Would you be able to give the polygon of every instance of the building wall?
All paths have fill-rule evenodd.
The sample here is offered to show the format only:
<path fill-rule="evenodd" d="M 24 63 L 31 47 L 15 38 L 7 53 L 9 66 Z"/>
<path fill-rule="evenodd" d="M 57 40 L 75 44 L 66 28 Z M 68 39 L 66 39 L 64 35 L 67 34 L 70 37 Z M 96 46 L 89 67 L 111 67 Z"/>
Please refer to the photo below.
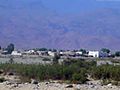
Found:
<path fill-rule="evenodd" d="M 99 55 L 99 51 L 89 51 L 88 56 L 97 57 L 98 59 Z"/>
<path fill-rule="evenodd" d="M 17 51 L 13 51 L 11 55 L 15 55 L 20 56 L 23 55 Z"/>

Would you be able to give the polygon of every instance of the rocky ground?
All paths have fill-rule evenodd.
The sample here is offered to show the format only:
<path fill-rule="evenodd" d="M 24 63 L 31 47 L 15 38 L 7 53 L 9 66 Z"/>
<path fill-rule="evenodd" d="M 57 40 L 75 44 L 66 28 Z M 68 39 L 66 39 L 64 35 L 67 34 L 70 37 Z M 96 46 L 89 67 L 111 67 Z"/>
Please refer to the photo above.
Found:
<path fill-rule="evenodd" d="M 90 81 L 86 83 L 88 84 L 69 84 L 61 83 L 57 81 L 51 81 L 47 82 L 49 81 L 43 82 L 37 82 L 37 81 L 33 79 L 32 78 L 31 83 L 21 83 L 19 82 L 19 78 L 18 76 L 10 75 L 3 75 L 1 76 L 0 77 L 1 78 L 5 78 L 5 81 L 1 83 L 0 84 L 0 90 L 120 90 L 120 86 L 114 86 L 111 84 L 105 85 L 101 85 L 100 81 Z"/>
<path fill-rule="evenodd" d="M 55 83 L 51 83 L 47 84 L 49 83 L 46 84 L 46 82 L 42 82 L 37 84 L 27 84 L 29 83 L 21 84 L 7 84 L 4 82 L 5 83 L 0 83 L 0 90 L 120 90 L 120 87 L 109 85 L 105 86 L 95 85 L 85 85 L 87 84 L 83 85 L 71 85 L 63 84 Z"/>
<path fill-rule="evenodd" d="M 35 83 L 34 81 L 31 83 L 18 83 L 15 81 L 9 80 L 7 81 L 6 81 L 2 83 L 0 83 L 0 90 L 120 90 L 120 87 L 111 85 L 112 84 L 105 85 L 107 86 L 102 86 L 102 85 L 97 82 L 99 81 L 92 81 L 86 84 L 69 84 L 61 83 L 63 84 L 56 82 L 43 82 Z M 14 77 L 10 78 L 13 79 L 13 78 Z"/>

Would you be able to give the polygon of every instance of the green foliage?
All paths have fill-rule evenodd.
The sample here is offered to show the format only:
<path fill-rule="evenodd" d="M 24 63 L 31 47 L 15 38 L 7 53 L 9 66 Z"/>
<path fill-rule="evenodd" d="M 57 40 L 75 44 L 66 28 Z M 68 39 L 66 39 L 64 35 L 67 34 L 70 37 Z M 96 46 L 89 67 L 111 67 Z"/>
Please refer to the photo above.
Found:
<path fill-rule="evenodd" d="M 119 57 L 120 55 L 120 51 L 116 51 L 118 52 L 115 52 L 115 56 Z"/>
<path fill-rule="evenodd" d="M 101 51 L 104 53 L 110 53 L 110 50 L 106 48 L 102 48 Z"/>
<path fill-rule="evenodd" d="M 61 65 L 57 64 L 48 65 L 44 65 L 38 64 L 40 65 L 33 64 L 27 65 L 29 64 L 20 64 L 10 63 L 0 64 L 0 69 L 4 71 L 5 73 L 10 71 L 14 72 L 19 75 L 21 76 L 21 80 L 24 82 L 27 81 L 29 82 L 31 78 L 34 78 L 41 81 L 42 80 L 47 80 L 51 79 L 56 80 L 67 80 L 77 83 L 85 83 L 87 80 L 87 75 L 89 74 L 94 79 L 101 79 L 105 81 L 102 83 L 110 83 L 107 81 L 120 81 L 120 66 L 105 65 L 101 66 L 96 66 L 96 62 L 95 61 L 91 61 L 77 60 L 69 60 L 71 59 L 67 60 Z M 116 85 L 116 82 L 115 83 Z"/>
<path fill-rule="evenodd" d="M 50 61 L 52 60 L 48 58 L 44 58 L 43 61 Z"/>
<path fill-rule="evenodd" d="M 5 78 L 0 78 L 0 83 L 4 82 L 5 80 Z"/>
<path fill-rule="evenodd" d="M 39 51 L 48 51 L 48 49 L 46 48 L 35 48 L 32 50 Z"/>
<path fill-rule="evenodd" d="M 14 52 L 14 43 L 13 45 L 12 43 L 8 45 L 6 49 L 7 50 L 7 54 L 11 54 L 12 52 L 13 50 Z"/>
<path fill-rule="evenodd" d="M 30 81 L 31 78 L 34 78 L 41 81 L 42 80 L 47 80 L 51 79 L 56 80 L 64 80 L 77 81 L 83 83 L 85 82 L 87 77 L 86 75 L 87 71 L 87 68 L 91 67 L 88 65 L 91 65 L 90 62 L 86 62 L 78 60 L 77 62 L 76 60 L 74 61 L 73 59 L 69 65 L 64 64 L 62 65 L 57 64 L 49 65 L 44 65 L 38 64 L 40 65 L 30 64 L 32 65 L 19 64 L 11 63 L 13 64 L 8 63 L 4 64 L 0 64 L 0 69 L 5 70 L 3 71 L 8 72 L 12 70 L 13 71 L 19 75 L 21 76 L 21 80 L 24 82 L 26 81 Z M 79 74 L 80 75 L 77 80 L 76 74 Z"/>
<path fill-rule="evenodd" d="M 9 61 L 10 64 L 13 64 L 14 62 L 13 58 L 11 57 Z"/>
<path fill-rule="evenodd" d="M 57 50 L 55 49 L 51 50 L 54 52 L 57 52 Z"/>
<path fill-rule="evenodd" d="M 42 51 L 47 51 L 49 49 L 45 48 L 40 48 L 37 50 Z"/>
<path fill-rule="evenodd" d="M 80 49 L 80 51 L 84 54 L 86 54 L 88 52 L 84 49 Z"/>
<path fill-rule="evenodd" d="M 85 83 L 87 80 L 86 70 L 82 69 L 81 70 L 79 73 L 74 73 L 72 77 L 72 80 L 77 83 Z"/>
<path fill-rule="evenodd" d="M 111 81 L 106 79 L 103 79 L 101 83 L 103 85 L 107 85 L 111 83 Z"/>
<path fill-rule="evenodd" d="M 106 65 L 102 66 L 98 66 L 97 68 L 95 67 L 93 68 L 91 74 L 92 72 L 92 77 L 96 79 L 111 79 L 116 81 L 120 81 L 120 66 L 119 66 Z"/>
<path fill-rule="evenodd" d="M 56 54 L 53 59 L 53 64 L 58 64 L 58 59 L 59 61 L 60 57 L 58 54 Z"/>

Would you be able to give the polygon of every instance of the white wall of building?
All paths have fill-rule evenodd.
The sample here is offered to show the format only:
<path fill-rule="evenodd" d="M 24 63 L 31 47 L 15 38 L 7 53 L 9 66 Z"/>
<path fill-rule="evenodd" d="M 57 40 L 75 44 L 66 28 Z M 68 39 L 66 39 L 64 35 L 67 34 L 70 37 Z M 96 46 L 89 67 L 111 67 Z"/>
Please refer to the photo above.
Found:
<path fill-rule="evenodd" d="M 51 51 L 48 51 L 48 55 L 49 55 L 53 57 L 57 54 L 56 53 Z"/>
<path fill-rule="evenodd" d="M 76 54 L 82 55 L 83 53 L 81 51 L 77 51 Z"/>
<path fill-rule="evenodd" d="M 98 59 L 99 55 L 99 51 L 89 51 L 88 56 L 97 57 Z"/>
<path fill-rule="evenodd" d="M 14 51 L 10 54 L 16 56 L 21 56 L 22 54 L 21 53 L 17 51 Z"/>

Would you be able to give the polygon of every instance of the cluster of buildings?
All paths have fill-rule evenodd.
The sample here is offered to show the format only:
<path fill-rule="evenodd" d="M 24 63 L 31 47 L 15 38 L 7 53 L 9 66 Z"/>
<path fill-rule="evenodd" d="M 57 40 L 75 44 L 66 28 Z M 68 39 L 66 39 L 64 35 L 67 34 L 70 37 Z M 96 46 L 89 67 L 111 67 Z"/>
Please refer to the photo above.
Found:
<path fill-rule="evenodd" d="M 55 55 L 58 55 L 62 57 L 92 57 L 97 58 L 102 57 L 106 57 L 110 56 L 110 54 L 101 52 L 99 51 L 86 51 L 88 52 L 84 53 L 83 52 L 78 50 L 74 51 L 70 50 L 57 51 L 56 49 L 56 51 L 48 50 L 43 51 L 31 49 L 32 50 L 26 50 L 22 51 L 16 50 L 12 51 L 11 55 L 14 56 L 22 56 L 26 55 L 29 56 L 33 55 L 38 56 L 48 56 L 55 57 Z M 0 50 L 0 55 L 3 55 L 5 51 Z"/>
<path fill-rule="evenodd" d="M 61 55 L 59 56 L 67 56 L 65 55 L 72 57 L 91 57 L 96 58 L 107 57 L 111 57 L 111 54 L 99 51 L 98 51 L 92 50 L 94 51 L 86 51 L 86 53 L 85 53 L 81 51 L 67 51 L 58 53 Z"/>

